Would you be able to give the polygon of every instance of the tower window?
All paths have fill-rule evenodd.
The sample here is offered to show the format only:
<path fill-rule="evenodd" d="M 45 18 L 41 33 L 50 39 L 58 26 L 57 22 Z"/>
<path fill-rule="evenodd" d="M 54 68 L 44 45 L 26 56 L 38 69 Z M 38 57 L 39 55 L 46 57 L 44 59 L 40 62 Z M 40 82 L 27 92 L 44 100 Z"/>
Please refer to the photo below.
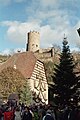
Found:
<path fill-rule="evenodd" d="M 34 44 L 31 45 L 34 46 Z"/>
<path fill-rule="evenodd" d="M 35 46 L 38 47 L 38 45 Z"/>

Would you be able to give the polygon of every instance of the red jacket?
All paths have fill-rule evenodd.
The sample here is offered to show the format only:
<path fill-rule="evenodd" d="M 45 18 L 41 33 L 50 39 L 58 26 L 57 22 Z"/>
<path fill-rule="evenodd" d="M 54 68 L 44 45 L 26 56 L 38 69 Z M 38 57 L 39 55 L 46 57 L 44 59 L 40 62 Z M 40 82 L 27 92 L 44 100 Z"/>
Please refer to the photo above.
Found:
<path fill-rule="evenodd" d="M 8 112 L 4 112 L 4 120 L 13 120 L 13 111 L 6 111 Z"/>

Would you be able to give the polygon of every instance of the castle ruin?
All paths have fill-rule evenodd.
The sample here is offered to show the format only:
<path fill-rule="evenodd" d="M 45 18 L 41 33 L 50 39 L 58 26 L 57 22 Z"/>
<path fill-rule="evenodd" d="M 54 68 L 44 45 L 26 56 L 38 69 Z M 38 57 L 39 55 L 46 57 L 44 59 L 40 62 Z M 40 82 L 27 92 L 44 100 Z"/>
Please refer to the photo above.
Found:
<path fill-rule="evenodd" d="M 35 52 L 39 50 L 40 48 L 40 33 L 35 31 L 30 32 L 32 31 L 28 32 L 28 35 L 27 46 L 26 50 L 29 51 Z"/>
<path fill-rule="evenodd" d="M 58 54 L 60 53 L 60 49 L 52 47 L 45 49 L 41 49 L 40 46 L 40 33 L 36 31 L 31 31 L 29 32 L 28 32 L 27 36 L 27 40 L 26 51 L 30 51 L 34 52 L 35 56 L 42 61 L 45 61 L 43 62 L 48 61 L 54 61 L 55 55 L 58 61 L 59 58 L 59 55 Z"/>

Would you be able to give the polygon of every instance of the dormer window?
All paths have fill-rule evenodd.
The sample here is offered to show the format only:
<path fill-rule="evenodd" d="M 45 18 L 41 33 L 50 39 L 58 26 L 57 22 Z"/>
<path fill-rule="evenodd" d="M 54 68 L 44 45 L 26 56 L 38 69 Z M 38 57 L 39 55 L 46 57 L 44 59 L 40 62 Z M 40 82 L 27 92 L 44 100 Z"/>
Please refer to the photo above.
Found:
<path fill-rule="evenodd" d="M 14 69 L 16 69 L 16 65 L 14 65 Z"/>

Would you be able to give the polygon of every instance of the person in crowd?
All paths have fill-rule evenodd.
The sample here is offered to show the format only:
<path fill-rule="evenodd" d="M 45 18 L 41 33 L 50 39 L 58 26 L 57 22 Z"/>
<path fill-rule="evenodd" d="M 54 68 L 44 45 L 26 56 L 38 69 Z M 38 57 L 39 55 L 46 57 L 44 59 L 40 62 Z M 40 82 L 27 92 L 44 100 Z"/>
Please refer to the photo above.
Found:
<path fill-rule="evenodd" d="M 52 115 L 54 119 L 55 120 L 56 120 L 56 116 L 55 115 L 56 113 L 53 106 L 50 106 L 50 108 Z"/>
<path fill-rule="evenodd" d="M 32 114 L 30 112 L 28 107 L 26 105 L 22 116 L 22 120 L 32 120 Z"/>
<path fill-rule="evenodd" d="M 70 111 L 68 120 L 77 120 L 77 110 L 75 106 L 72 106 L 72 110 Z"/>
<path fill-rule="evenodd" d="M 53 115 L 52 117 L 52 113 L 50 109 L 48 109 L 45 116 L 44 116 L 42 120 L 54 120 Z"/>
<path fill-rule="evenodd" d="M 46 112 L 44 106 L 43 107 L 41 103 L 38 110 L 38 112 L 39 120 L 43 120 L 41 119 L 45 116 Z"/>
<path fill-rule="evenodd" d="M 75 119 L 80 120 L 80 106 L 78 106 L 77 111 L 77 118 Z"/>
<path fill-rule="evenodd" d="M 31 106 L 30 105 L 30 109 L 32 113 L 33 119 L 34 120 L 39 120 L 38 111 L 38 106 L 34 104 Z"/>
<path fill-rule="evenodd" d="M 19 107 L 16 107 L 15 114 L 14 112 L 15 116 L 15 120 L 21 120 L 21 112 Z"/>
<path fill-rule="evenodd" d="M 7 107 L 5 112 L 4 113 L 4 120 L 14 120 L 14 113 L 11 109 L 11 107 Z"/>
<path fill-rule="evenodd" d="M 3 118 L 3 113 L 1 107 L 0 108 L 0 120 L 4 119 Z"/>
<path fill-rule="evenodd" d="M 69 119 L 69 115 L 71 111 L 69 107 L 67 105 L 63 110 L 62 116 L 62 120 L 68 120 Z"/>

